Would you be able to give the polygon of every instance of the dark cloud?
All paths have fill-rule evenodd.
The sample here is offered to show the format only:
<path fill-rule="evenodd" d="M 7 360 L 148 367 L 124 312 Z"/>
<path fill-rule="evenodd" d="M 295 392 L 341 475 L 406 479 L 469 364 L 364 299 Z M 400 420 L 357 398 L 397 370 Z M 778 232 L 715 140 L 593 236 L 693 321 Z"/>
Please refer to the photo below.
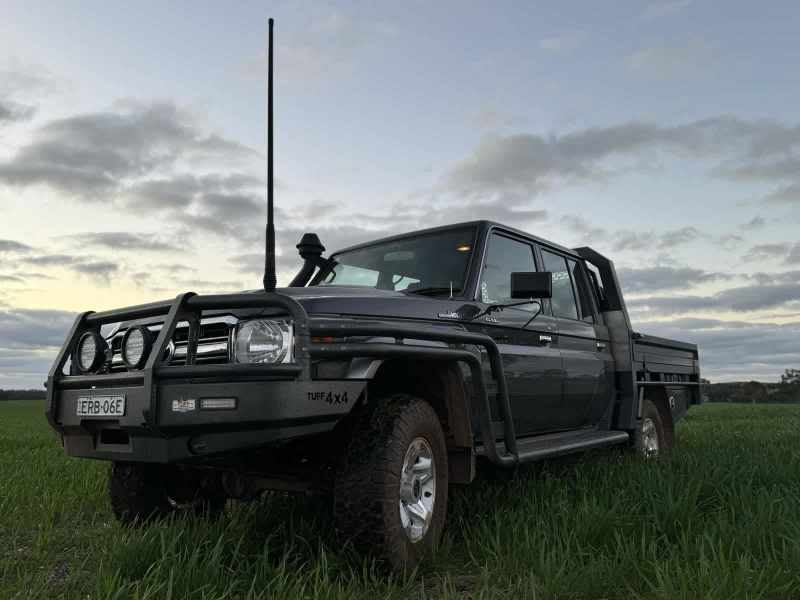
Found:
<path fill-rule="evenodd" d="M 559 220 L 562 226 L 579 235 L 589 243 L 597 245 L 604 245 L 615 251 L 668 250 L 683 246 L 702 238 L 709 237 L 691 225 L 661 232 L 621 230 L 612 231 L 605 228 L 592 225 L 584 217 L 576 215 L 565 215 Z"/>
<path fill-rule="evenodd" d="M 59 347 L 63 344 L 74 319 L 74 313 L 57 310 L 38 310 L 14 308 L 0 309 L 0 388 L 39 388 L 46 377 Z"/>
<path fill-rule="evenodd" d="M 97 259 L 92 257 L 67 254 L 50 254 L 22 257 L 19 262 L 40 267 L 54 267 L 67 268 L 77 273 L 96 280 L 100 283 L 105 284 L 109 282 L 111 276 L 121 270 L 118 264 L 110 261 Z"/>
<path fill-rule="evenodd" d="M 5 283 L 21 283 L 19 284 L 25 283 L 24 279 L 18 276 L 14 275 L 4 275 L 0 274 L 0 282 Z"/>
<path fill-rule="evenodd" d="M 45 395 L 43 384 L 56 355 L 57 350 L 22 350 L 18 349 L 6 350 L 0 347 L 0 388 L 9 389 L 41 389 L 43 399 Z"/>
<path fill-rule="evenodd" d="M 33 117 L 36 111 L 35 107 L 14 102 L 0 99 L 0 126 L 10 123 L 15 122 L 28 120 Z"/>
<path fill-rule="evenodd" d="M 161 240 L 158 236 L 153 234 L 126 232 L 95 232 L 65 236 L 79 247 L 100 247 L 114 250 L 137 251 L 154 251 L 158 252 L 177 251 L 181 249 L 175 244 Z"/>
<path fill-rule="evenodd" d="M 778 242 L 774 243 L 753 245 L 743 257 L 744 262 L 754 262 L 766 260 L 780 260 L 785 264 L 800 264 L 800 243 Z"/>
<path fill-rule="evenodd" d="M 709 296 L 660 296 L 629 300 L 627 304 L 631 310 L 642 316 L 664 316 L 684 314 L 700 311 L 726 311 L 741 312 L 760 311 L 777 308 L 791 309 L 800 308 L 800 282 L 790 282 L 765 285 L 749 285 L 730 288 Z"/>
<path fill-rule="evenodd" d="M 630 293 L 643 293 L 670 290 L 688 289 L 704 283 L 732 279 L 731 275 L 687 267 L 656 266 L 642 269 L 618 268 L 618 274 L 624 291 Z"/>
<path fill-rule="evenodd" d="M 645 122 L 630 122 L 607 127 L 586 129 L 560 135 L 513 134 L 484 136 L 471 156 L 456 164 L 449 173 L 447 183 L 451 190 L 459 194 L 491 195 L 508 191 L 534 195 L 560 182 L 577 182 L 589 180 L 604 180 L 626 170 L 620 168 L 620 161 L 628 160 L 639 166 L 649 158 L 655 160 L 662 153 L 713 161 L 711 173 L 719 177 L 738 179 L 774 177 L 775 171 L 800 145 L 800 128 L 769 120 L 747 120 L 729 116 L 719 116 L 674 126 L 662 126 Z M 789 169 L 788 165 L 783 168 L 793 176 L 798 171 Z"/>
<path fill-rule="evenodd" d="M 43 349 L 60 347 L 63 343 L 74 318 L 74 313 L 58 310 L 17 309 L 0 310 L 0 347 L 6 349 Z"/>
<path fill-rule="evenodd" d="M 24 257 L 19 259 L 20 262 L 32 265 L 44 267 L 68 267 L 82 262 L 86 259 L 77 256 L 64 254 L 48 254 L 44 255 L 39 255 Z"/>
<path fill-rule="evenodd" d="M 110 261 L 96 261 L 92 262 L 83 262 L 70 267 L 76 272 L 94 279 L 102 283 L 109 283 L 111 276 L 117 273 L 120 269 L 118 264 Z"/>
<path fill-rule="evenodd" d="M 26 244 L 17 241 L 11 240 L 0 239 L 0 253 L 24 253 L 32 251 L 34 249 L 32 247 Z"/>
<path fill-rule="evenodd" d="M 757 281 L 762 284 L 766 285 L 780 283 L 800 283 L 800 270 L 793 270 L 784 272 L 772 273 L 757 272 L 749 275 L 749 278 Z"/>
<path fill-rule="evenodd" d="M 128 187 L 123 195 L 123 203 L 126 208 L 139 214 L 145 214 L 149 212 L 176 211 L 189 209 L 193 203 L 208 204 L 207 195 L 218 196 L 241 195 L 246 191 L 262 190 L 264 183 L 259 178 L 243 173 L 215 174 L 201 175 L 177 174 L 171 177 L 153 178 L 140 181 Z"/>
<path fill-rule="evenodd" d="M 240 160 L 254 155 L 253 151 L 235 142 L 205 133 L 189 113 L 168 102 L 146 104 L 126 102 L 113 111 L 84 114 L 51 121 L 38 128 L 27 145 L 22 146 L 10 160 L 0 164 L 0 182 L 22 186 L 43 184 L 83 200 L 106 201 L 122 190 L 126 182 L 145 178 L 180 161 L 212 160 L 220 162 Z"/>

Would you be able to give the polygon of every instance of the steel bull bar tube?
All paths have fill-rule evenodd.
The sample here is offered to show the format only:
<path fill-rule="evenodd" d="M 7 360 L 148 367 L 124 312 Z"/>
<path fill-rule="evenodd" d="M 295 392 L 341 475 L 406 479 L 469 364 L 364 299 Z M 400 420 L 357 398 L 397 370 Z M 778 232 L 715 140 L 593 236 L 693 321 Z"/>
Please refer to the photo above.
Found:
<path fill-rule="evenodd" d="M 388 359 L 393 358 L 418 358 L 428 360 L 464 362 L 469 366 L 475 395 L 479 400 L 479 420 L 482 439 L 487 457 L 496 465 L 508 468 L 518 464 L 518 449 L 501 355 L 494 340 L 487 335 L 460 330 L 425 328 L 378 323 L 330 321 L 313 319 L 311 323 L 312 336 L 346 337 L 351 336 L 393 337 L 397 340 L 415 340 L 441 342 L 451 344 L 480 346 L 486 350 L 492 374 L 497 383 L 499 404 L 503 419 L 506 454 L 500 454 L 497 449 L 491 425 L 491 411 L 481 361 L 475 353 L 465 349 L 419 346 L 397 343 L 374 343 L 366 342 L 313 344 L 310 351 L 312 358 L 328 358 L 367 357 Z"/>
<path fill-rule="evenodd" d="M 157 381 L 190 377 L 212 377 L 219 376 L 240 377 L 261 376 L 311 381 L 309 349 L 308 315 L 300 303 L 290 297 L 276 293 L 229 294 L 200 296 L 189 292 L 177 296 L 174 300 L 157 302 L 101 312 L 85 312 L 77 316 L 65 342 L 48 374 L 46 416 L 51 426 L 58 431 L 64 431 L 56 420 L 56 405 L 59 390 L 96 386 L 141 385 L 150 399 L 149 406 L 144 415 L 148 427 L 157 432 Z M 285 310 L 294 322 L 296 364 L 240 364 L 200 365 L 194 364 L 202 310 L 237 309 L 243 308 L 277 308 Z M 97 331 L 106 324 L 156 317 L 165 314 L 165 319 L 142 371 L 83 375 L 64 375 L 63 370 L 79 339 L 86 331 Z M 174 333 L 176 326 L 183 321 L 190 323 L 187 352 L 187 365 L 171 367 L 162 363 L 161 358 Z"/>

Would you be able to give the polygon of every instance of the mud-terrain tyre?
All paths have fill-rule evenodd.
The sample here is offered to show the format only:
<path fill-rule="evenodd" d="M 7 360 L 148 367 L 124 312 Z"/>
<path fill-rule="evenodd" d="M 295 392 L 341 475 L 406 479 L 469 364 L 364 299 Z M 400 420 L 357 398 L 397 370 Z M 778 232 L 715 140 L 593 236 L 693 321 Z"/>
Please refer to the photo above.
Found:
<path fill-rule="evenodd" d="M 111 466 L 108 482 L 108 490 L 112 511 L 119 522 L 126 525 L 143 524 L 153 520 L 165 518 L 174 513 L 191 513 L 199 516 L 213 519 L 218 517 L 224 510 L 227 499 L 222 493 L 213 490 L 198 488 L 191 500 L 177 501 L 171 497 L 168 487 L 169 482 L 181 476 L 178 472 L 162 465 L 144 463 L 122 462 L 114 462 Z"/>
<path fill-rule="evenodd" d="M 344 541 L 350 541 L 356 550 L 373 557 L 390 569 L 401 571 L 415 568 L 424 557 L 434 551 L 440 540 L 446 517 L 448 489 L 447 449 L 441 425 L 434 409 L 425 401 L 406 394 L 397 394 L 377 400 L 370 407 L 361 409 L 337 471 L 333 488 L 333 514 L 337 535 Z"/>
<path fill-rule="evenodd" d="M 649 399 L 645 399 L 642 406 L 642 418 L 633 436 L 633 449 L 646 459 L 662 457 L 672 449 L 668 439 L 660 412 L 654 402 Z"/>

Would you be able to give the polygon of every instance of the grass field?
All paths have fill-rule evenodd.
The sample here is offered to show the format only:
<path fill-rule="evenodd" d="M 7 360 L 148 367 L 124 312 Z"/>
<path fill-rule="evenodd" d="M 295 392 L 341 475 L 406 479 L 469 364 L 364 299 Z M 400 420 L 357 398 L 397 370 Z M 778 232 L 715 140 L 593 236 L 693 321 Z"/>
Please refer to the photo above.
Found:
<path fill-rule="evenodd" d="M 41 402 L 0 402 L 0 598 L 291 598 L 610 598 L 800 598 L 800 406 L 707 405 L 694 409 L 678 430 L 678 450 L 661 462 L 646 462 L 610 451 L 526 468 L 514 482 L 483 481 L 453 493 L 445 540 L 439 555 L 412 577 L 393 580 L 342 552 L 328 522 L 315 513 L 313 501 L 275 494 L 257 503 L 230 505 L 224 519 L 212 524 L 191 520 L 179 520 L 127 531 L 113 521 L 105 494 L 106 463 L 67 459 L 45 422 Z"/>

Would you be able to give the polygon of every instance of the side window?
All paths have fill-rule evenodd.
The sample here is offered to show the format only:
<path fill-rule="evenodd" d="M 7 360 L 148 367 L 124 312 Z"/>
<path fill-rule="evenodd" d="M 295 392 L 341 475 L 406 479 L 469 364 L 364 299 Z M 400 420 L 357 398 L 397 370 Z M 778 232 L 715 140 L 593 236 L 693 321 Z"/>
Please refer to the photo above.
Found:
<path fill-rule="evenodd" d="M 552 293 L 551 304 L 553 315 L 557 317 L 568 318 L 578 320 L 578 312 L 569 271 L 566 260 L 563 256 L 558 255 L 542 249 L 542 255 L 544 263 L 544 270 L 552 272 Z"/>
<path fill-rule="evenodd" d="M 512 272 L 529 272 L 536 271 L 532 246 L 526 243 L 514 240 L 498 234 L 493 234 L 490 239 L 480 285 L 480 301 L 488 304 L 505 303 L 513 302 L 510 296 L 510 276 Z M 529 306 L 525 305 L 518 306 L 519 309 L 533 311 L 537 310 L 537 305 L 533 303 Z"/>
<path fill-rule="evenodd" d="M 574 286 L 577 293 L 581 311 L 582 320 L 588 323 L 594 323 L 594 314 L 590 294 L 583 271 L 578 262 L 572 259 L 567 259 Z"/>
<path fill-rule="evenodd" d="M 593 292 L 594 292 L 597 303 L 601 310 L 605 308 L 605 294 L 599 271 L 595 266 L 590 263 L 586 263 L 587 273 L 591 282 Z"/>

